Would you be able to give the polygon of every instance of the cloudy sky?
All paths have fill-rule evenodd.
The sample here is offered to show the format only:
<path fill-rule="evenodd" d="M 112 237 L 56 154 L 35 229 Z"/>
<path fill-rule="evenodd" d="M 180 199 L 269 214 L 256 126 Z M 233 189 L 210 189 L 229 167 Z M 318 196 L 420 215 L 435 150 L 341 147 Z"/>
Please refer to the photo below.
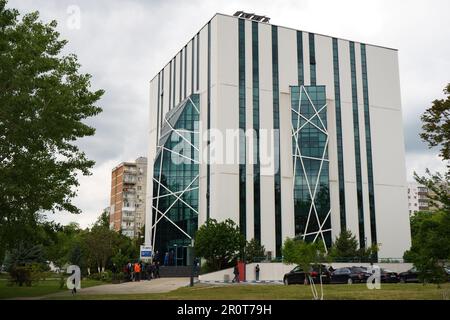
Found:
<path fill-rule="evenodd" d="M 217 12 L 228 14 L 241 10 L 269 16 L 273 24 L 399 49 L 406 152 L 407 176 L 412 181 L 412 171 L 423 172 L 426 167 L 435 170 L 442 168 L 442 164 L 437 155 L 437 150 L 430 150 L 418 137 L 420 130 L 420 115 L 434 99 L 443 97 L 442 89 L 450 80 L 450 23 L 448 19 L 450 4 L 448 0 L 413 1 L 371 0 L 288 0 L 284 1 L 262 0 L 247 1 L 225 0 L 216 1 L 210 0 L 163 1 L 151 0 L 10 0 L 8 6 L 18 8 L 22 13 L 39 10 L 43 21 L 55 19 L 59 22 L 58 28 L 63 38 L 70 40 L 66 50 L 77 54 L 82 65 L 82 71 L 93 75 L 92 83 L 95 89 L 103 88 L 107 91 L 99 104 L 105 112 L 88 122 L 98 129 L 95 136 L 80 141 L 81 147 L 96 164 L 92 176 L 82 178 L 75 203 L 84 212 L 77 216 L 61 213 L 49 217 L 63 224 L 74 220 L 84 226 L 89 226 L 109 203 L 110 179 L 111 169 L 120 162 L 132 160 L 147 153 L 148 85 L 150 80 L 187 41 Z M 73 28 L 73 5 L 80 10 L 80 28 Z"/>

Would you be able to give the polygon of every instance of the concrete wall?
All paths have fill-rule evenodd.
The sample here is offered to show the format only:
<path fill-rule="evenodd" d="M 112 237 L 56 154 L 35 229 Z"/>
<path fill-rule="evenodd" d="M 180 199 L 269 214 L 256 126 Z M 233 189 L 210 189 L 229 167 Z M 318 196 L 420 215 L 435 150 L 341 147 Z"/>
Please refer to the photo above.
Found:
<path fill-rule="evenodd" d="M 296 265 L 288 265 L 281 263 L 259 263 L 260 269 L 260 280 L 265 281 L 279 281 L 283 280 L 284 275 L 293 269 Z M 233 268 L 223 270 L 198 276 L 200 281 L 224 281 L 225 276 L 228 275 L 230 282 L 233 278 Z M 408 270 L 413 267 L 411 263 L 378 263 L 377 266 L 396 272 L 403 272 Z M 256 263 L 246 265 L 246 280 L 251 281 L 255 280 L 255 269 Z M 332 263 L 331 265 L 334 269 L 351 266 L 358 266 L 369 267 L 370 263 Z"/>

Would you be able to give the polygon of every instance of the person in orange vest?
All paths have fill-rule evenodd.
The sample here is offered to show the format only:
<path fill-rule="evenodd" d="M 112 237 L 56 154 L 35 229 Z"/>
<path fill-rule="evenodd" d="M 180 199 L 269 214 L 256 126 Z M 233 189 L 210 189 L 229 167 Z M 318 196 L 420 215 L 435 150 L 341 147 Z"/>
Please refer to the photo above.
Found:
<path fill-rule="evenodd" d="M 140 281 L 140 276 L 141 268 L 139 262 L 136 262 L 134 265 L 134 269 L 135 277 L 136 281 Z"/>

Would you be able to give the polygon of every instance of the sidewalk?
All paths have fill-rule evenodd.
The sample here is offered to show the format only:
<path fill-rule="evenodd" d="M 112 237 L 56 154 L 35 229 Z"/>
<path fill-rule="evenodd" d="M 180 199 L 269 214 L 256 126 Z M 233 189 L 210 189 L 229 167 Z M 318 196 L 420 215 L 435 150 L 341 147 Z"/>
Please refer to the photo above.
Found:
<path fill-rule="evenodd" d="M 118 284 L 108 284 L 91 287 L 83 289 L 83 284 L 81 281 L 81 289 L 77 291 L 77 295 L 96 295 L 135 294 L 158 293 L 163 293 L 175 290 L 181 287 L 188 286 L 190 282 L 190 278 L 160 278 L 149 281 L 129 282 Z M 20 300 L 40 300 L 45 299 L 71 296 L 71 292 L 69 290 L 61 292 L 55 293 L 39 297 L 27 298 L 23 298 Z"/>

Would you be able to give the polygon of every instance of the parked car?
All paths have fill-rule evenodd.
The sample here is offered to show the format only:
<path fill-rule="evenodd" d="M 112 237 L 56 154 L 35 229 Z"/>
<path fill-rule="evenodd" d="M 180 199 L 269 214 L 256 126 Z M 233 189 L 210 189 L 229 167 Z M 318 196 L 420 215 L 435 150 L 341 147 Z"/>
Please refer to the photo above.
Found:
<path fill-rule="evenodd" d="M 420 282 L 418 275 L 420 275 L 419 274 L 416 268 L 414 267 L 409 270 L 405 272 L 400 273 L 399 276 L 399 281 L 403 283 L 414 282 Z M 446 266 L 447 267 L 443 267 L 444 270 L 447 275 L 447 280 L 450 281 L 450 267 Z"/>
<path fill-rule="evenodd" d="M 305 284 L 305 272 L 299 265 L 292 270 L 284 275 L 283 281 L 285 285 L 298 284 Z M 322 283 L 330 283 L 330 273 L 325 265 L 312 265 L 309 271 L 309 273 L 315 283 L 320 283 L 320 276 L 322 279 Z"/>
<path fill-rule="evenodd" d="M 361 267 L 348 267 L 344 268 L 339 268 L 333 271 L 331 275 L 330 282 L 336 284 L 349 284 L 366 282 L 367 279 L 370 275 L 365 268 Z"/>
<path fill-rule="evenodd" d="M 419 282 L 418 276 L 418 272 L 416 268 L 414 267 L 408 270 L 409 271 L 399 273 L 399 278 L 400 282 L 404 283 L 411 282 Z"/>
<path fill-rule="evenodd" d="M 397 283 L 400 281 L 398 273 L 385 269 L 381 268 L 381 277 L 380 281 L 383 283 Z"/>

